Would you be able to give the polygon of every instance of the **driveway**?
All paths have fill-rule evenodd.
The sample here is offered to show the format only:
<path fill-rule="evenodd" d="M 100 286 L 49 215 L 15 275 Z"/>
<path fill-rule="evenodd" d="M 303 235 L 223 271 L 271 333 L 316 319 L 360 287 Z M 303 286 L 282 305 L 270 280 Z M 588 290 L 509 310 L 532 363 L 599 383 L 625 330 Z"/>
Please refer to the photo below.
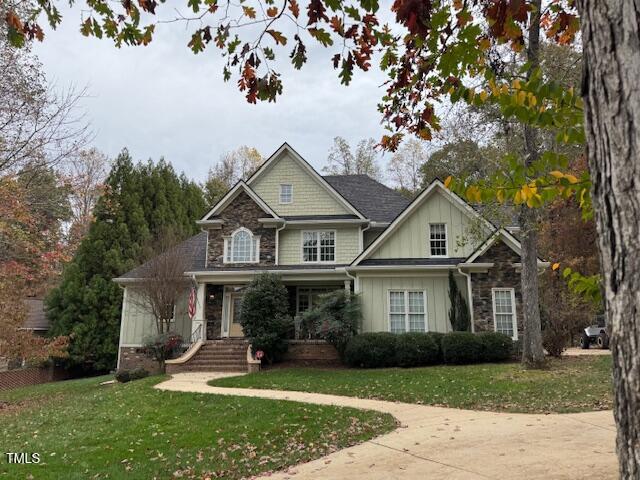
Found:
<path fill-rule="evenodd" d="M 613 479 L 618 477 L 615 450 L 615 426 L 611 411 L 541 415 L 482 412 L 300 392 L 212 387 L 205 384 L 209 380 L 235 374 L 203 373 L 182 373 L 158 385 L 158 389 L 256 397 L 375 410 L 391 414 L 402 424 L 393 432 L 308 463 L 302 464 L 264 478 L 302 480 L 392 480 L 523 479 Z"/>

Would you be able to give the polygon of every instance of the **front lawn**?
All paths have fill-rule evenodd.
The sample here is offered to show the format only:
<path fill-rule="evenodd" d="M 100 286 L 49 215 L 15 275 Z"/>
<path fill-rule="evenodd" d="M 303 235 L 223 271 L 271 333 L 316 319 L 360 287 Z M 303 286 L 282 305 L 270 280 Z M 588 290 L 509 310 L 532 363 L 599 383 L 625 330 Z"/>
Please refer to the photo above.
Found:
<path fill-rule="evenodd" d="M 161 391 L 152 388 L 163 377 L 153 377 L 125 384 L 99 386 L 108 376 L 35 386 L 0 393 L 0 455 L 0 478 L 72 479 L 131 478 L 135 479 L 170 478 L 241 478 L 286 467 L 323 456 L 335 450 L 366 440 L 395 428 L 395 421 L 390 415 L 347 408 L 311 405 L 293 402 L 236 397 Z M 35 465 L 9 465 L 4 452 L 39 452 L 42 463 Z"/>
<path fill-rule="evenodd" d="M 557 412 L 561 413 L 608 409 L 612 408 L 611 356 L 585 357 L 551 359 L 546 370 L 524 370 L 517 363 L 487 364 L 460 366 L 442 366 L 408 369 L 353 370 L 289 369 L 271 370 L 245 376 L 222 379 L 209 383 L 214 386 L 289 390 L 326 393 L 357 397 L 481 410 L 535 413 Z"/>

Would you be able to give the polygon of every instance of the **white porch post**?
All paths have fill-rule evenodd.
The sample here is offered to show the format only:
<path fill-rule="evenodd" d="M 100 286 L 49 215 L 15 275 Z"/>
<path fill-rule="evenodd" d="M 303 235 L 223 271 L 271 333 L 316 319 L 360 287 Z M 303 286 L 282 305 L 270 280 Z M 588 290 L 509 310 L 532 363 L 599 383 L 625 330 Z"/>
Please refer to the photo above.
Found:
<path fill-rule="evenodd" d="M 351 291 L 351 281 L 349 280 L 345 280 L 344 283 L 344 290 L 348 293 L 352 292 Z"/>
<path fill-rule="evenodd" d="M 196 308 L 196 312 L 194 317 L 192 321 L 192 336 L 197 331 L 198 327 L 201 327 L 201 336 L 200 340 L 206 340 L 206 329 L 205 308 L 205 304 L 206 284 L 200 283 L 197 288 Z"/>

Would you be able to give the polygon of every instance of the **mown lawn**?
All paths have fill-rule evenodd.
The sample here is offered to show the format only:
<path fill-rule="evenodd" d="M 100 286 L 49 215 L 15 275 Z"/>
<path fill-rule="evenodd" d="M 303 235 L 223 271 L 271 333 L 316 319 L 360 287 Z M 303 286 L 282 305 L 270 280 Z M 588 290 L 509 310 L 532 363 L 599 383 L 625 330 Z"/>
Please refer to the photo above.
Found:
<path fill-rule="evenodd" d="M 0 478 L 68 479 L 103 478 L 161 479 L 166 478 L 241 478 L 286 467 L 323 456 L 333 451 L 368 439 L 395 428 L 395 420 L 390 416 L 374 412 L 327 406 L 317 406 L 293 402 L 161 391 L 151 388 L 163 377 L 153 377 L 125 384 L 99 386 L 108 376 L 30 387 L 0 393 Z M 9 465 L 4 452 L 38 452 L 42 460 L 38 465 Z"/>
<path fill-rule="evenodd" d="M 612 408 L 611 356 L 595 356 L 591 357 L 566 357 L 560 360 L 549 360 L 548 368 L 541 370 L 524 370 L 517 363 L 487 364 L 463 366 L 440 366 L 409 369 L 351 370 L 291 369 L 271 370 L 245 376 L 221 379 L 209 383 L 215 386 L 272 389 L 327 393 L 349 396 L 468 409 L 515 412 L 539 413 L 556 412 L 561 413 L 608 409 Z"/>

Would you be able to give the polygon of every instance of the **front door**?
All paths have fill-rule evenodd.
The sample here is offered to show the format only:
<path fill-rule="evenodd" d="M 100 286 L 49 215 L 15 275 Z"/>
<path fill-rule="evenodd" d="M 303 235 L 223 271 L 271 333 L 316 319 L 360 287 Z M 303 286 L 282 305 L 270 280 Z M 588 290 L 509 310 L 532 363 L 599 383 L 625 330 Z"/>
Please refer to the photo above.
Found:
<path fill-rule="evenodd" d="M 232 293 L 230 300 L 230 321 L 229 337 L 242 337 L 243 335 L 242 327 L 240 323 L 240 313 L 243 293 Z"/>

